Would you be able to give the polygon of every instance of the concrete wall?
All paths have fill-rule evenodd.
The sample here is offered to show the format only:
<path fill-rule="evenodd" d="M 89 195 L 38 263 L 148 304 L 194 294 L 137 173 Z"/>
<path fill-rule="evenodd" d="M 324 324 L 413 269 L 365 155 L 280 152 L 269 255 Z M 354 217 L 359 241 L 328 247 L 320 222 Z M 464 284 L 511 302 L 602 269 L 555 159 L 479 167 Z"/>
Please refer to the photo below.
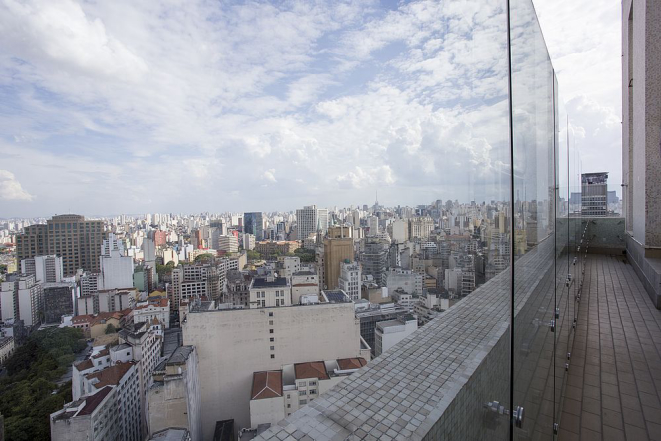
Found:
<path fill-rule="evenodd" d="M 253 372 L 267 370 L 279 370 L 283 365 L 314 360 L 326 360 L 360 356 L 360 341 L 359 322 L 355 319 L 353 303 L 254 309 L 212 311 L 188 314 L 182 324 L 184 345 L 195 345 L 199 359 L 199 375 L 204 384 L 201 393 L 203 439 L 211 439 L 216 420 L 234 419 L 236 430 L 250 426 L 250 412 L 249 403 Z"/>
<path fill-rule="evenodd" d="M 267 423 L 274 424 L 285 418 L 285 410 L 284 397 L 275 397 L 273 398 L 255 400 L 251 400 L 249 404 L 250 408 L 250 419 L 252 428 L 257 428 L 259 424 L 263 424 Z"/>

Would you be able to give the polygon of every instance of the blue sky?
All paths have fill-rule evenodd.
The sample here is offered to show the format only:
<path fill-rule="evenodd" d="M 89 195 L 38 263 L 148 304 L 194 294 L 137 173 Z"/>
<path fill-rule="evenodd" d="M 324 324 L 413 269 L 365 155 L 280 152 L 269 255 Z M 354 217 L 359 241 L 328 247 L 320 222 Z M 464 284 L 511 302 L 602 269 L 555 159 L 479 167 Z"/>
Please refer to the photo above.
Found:
<path fill-rule="evenodd" d="M 370 203 L 377 187 L 381 203 L 414 205 L 438 199 L 481 200 L 499 198 L 501 165 L 506 159 L 506 69 L 503 1 L 461 0 L 406 3 L 357 1 L 273 2 L 153 1 L 0 0 L 0 217 L 43 216 L 70 211 L 89 215 L 115 213 L 286 210 L 313 203 L 324 206 Z M 583 156 L 584 171 L 610 170 L 613 190 L 620 179 L 620 76 L 619 3 L 612 1 L 541 0 L 535 4 Z"/>

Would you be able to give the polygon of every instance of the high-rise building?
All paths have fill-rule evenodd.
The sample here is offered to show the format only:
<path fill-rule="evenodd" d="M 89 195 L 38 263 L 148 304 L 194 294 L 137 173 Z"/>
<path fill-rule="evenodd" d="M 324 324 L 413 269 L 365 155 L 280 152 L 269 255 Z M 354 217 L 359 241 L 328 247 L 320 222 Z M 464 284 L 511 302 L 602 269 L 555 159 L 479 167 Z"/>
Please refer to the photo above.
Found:
<path fill-rule="evenodd" d="M 359 263 L 348 261 L 340 262 L 340 275 L 338 281 L 338 288 L 347 293 L 351 300 L 356 301 L 361 298 L 361 269 Z"/>
<path fill-rule="evenodd" d="M 608 204 L 607 200 L 608 194 L 607 188 L 608 172 L 600 172 L 598 173 L 585 173 L 581 175 L 582 185 L 581 199 L 582 205 L 582 215 L 589 217 L 602 217 L 607 215 L 608 211 Z"/>
<path fill-rule="evenodd" d="M 351 236 L 351 228 L 347 227 L 334 227 L 329 230 L 329 234 L 323 243 L 323 280 L 322 284 L 324 289 L 332 290 L 338 288 L 340 273 L 340 264 L 347 261 L 354 262 L 354 242 Z"/>
<path fill-rule="evenodd" d="M 386 272 L 388 256 L 388 245 L 379 240 L 368 237 L 364 251 L 361 255 L 362 271 L 363 275 L 371 275 L 378 286 L 382 287 L 386 285 Z"/>
<path fill-rule="evenodd" d="M 76 313 L 74 312 L 74 302 L 75 284 L 72 282 L 62 282 L 58 283 L 46 283 L 43 287 L 44 309 L 44 320 L 46 324 L 55 323 L 60 323 L 62 316 Z"/>
<path fill-rule="evenodd" d="M 409 237 L 414 238 L 427 239 L 432 231 L 434 230 L 434 220 L 430 217 L 415 217 L 409 220 Z"/>
<path fill-rule="evenodd" d="M 104 224 L 102 220 L 85 220 L 84 216 L 68 214 L 55 216 L 44 224 L 33 225 L 26 227 L 23 234 L 17 236 L 16 243 L 16 253 L 19 261 L 42 255 L 56 255 L 62 258 L 63 272 L 65 276 L 72 276 L 80 267 L 86 271 L 96 272 L 100 271 L 99 257 L 103 240 L 105 236 L 104 229 Z"/>
<path fill-rule="evenodd" d="M 125 255 L 124 248 L 120 240 L 119 242 L 113 233 L 109 233 L 108 237 L 103 243 L 101 256 L 99 257 L 101 273 L 98 282 L 98 288 L 105 290 L 121 288 L 133 288 L 134 265 L 133 257 Z"/>
<path fill-rule="evenodd" d="M 8 319 L 23 320 L 25 327 L 31 327 L 41 324 L 41 314 L 43 310 L 43 287 L 41 283 L 37 282 L 35 275 L 15 275 L 0 284 L 0 312 L 3 321 L 7 321 Z"/>
<path fill-rule="evenodd" d="M 297 233 L 297 238 L 302 241 L 308 238 L 312 234 L 316 233 L 319 226 L 317 205 L 313 205 L 309 206 L 306 206 L 302 209 L 296 209 Z M 327 221 L 327 211 L 326 213 L 326 223 Z"/>
<path fill-rule="evenodd" d="M 63 275 L 63 269 L 62 258 L 55 255 L 49 255 L 47 256 L 35 256 L 31 258 L 21 260 L 21 273 L 27 275 L 35 275 L 38 282 L 47 283 L 57 283 L 62 281 Z"/>
<path fill-rule="evenodd" d="M 248 233 L 254 235 L 257 241 L 263 240 L 263 214 L 260 212 L 250 212 L 244 213 L 243 222 L 243 232 Z"/>

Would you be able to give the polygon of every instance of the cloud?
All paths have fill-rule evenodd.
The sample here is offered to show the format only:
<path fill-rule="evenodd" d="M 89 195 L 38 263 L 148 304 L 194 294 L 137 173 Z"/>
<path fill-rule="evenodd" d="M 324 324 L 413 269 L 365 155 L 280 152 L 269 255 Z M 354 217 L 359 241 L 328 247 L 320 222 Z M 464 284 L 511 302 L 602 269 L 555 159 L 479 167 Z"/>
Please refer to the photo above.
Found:
<path fill-rule="evenodd" d="M 264 172 L 262 176 L 263 178 L 264 179 L 268 181 L 273 183 L 277 183 L 277 179 L 275 177 L 275 169 L 269 169 Z"/>
<path fill-rule="evenodd" d="M 35 198 L 22 188 L 21 184 L 16 179 L 13 173 L 6 170 L 0 170 L 0 199 L 7 200 L 14 200 L 31 201 Z"/>

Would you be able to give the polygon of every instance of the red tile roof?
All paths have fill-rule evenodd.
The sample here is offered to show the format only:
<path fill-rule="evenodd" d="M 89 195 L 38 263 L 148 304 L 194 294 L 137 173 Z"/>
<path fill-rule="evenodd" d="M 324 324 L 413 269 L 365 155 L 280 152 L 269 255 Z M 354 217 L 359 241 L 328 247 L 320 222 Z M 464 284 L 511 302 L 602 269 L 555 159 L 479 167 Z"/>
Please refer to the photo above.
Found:
<path fill-rule="evenodd" d="M 111 386 L 104 387 L 94 394 L 90 396 L 85 399 L 85 405 L 77 414 L 77 416 L 86 415 L 92 414 L 97 407 L 98 407 L 108 394 L 113 390 Z"/>
<path fill-rule="evenodd" d="M 315 378 L 322 380 L 325 379 L 330 379 L 327 372 L 323 361 L 317 361 L 315 362 L 299 363 L 294 365 L 295 369 L 295 373 L 296 379 Z"/>
<path fill-rule="evenodd" d="M 118 385 L 121 379 L 122 379 L 135 363 L 131 362 L 126 363 L 118 363 L 101 371 L 85 375 L 89 379 L 97 378 L 100 381 L 93 386 L 98 389 L 110 385 Z"/>
<path fill-rule="evenodd" d="M 366 360 L 361 357 L 356 358 L 352 358 L 340 359 L 337 360 L 340 370 L 344 370 L 359 369 L 367 364 Z"/>
<path fill-rule="evenodd" d="M 253 400 L 269 398 L 282 397 L 283 393 L 282 384 L 282 371 L 263 371 L 253 373 L 253 380 L 251 398 Z"/>

